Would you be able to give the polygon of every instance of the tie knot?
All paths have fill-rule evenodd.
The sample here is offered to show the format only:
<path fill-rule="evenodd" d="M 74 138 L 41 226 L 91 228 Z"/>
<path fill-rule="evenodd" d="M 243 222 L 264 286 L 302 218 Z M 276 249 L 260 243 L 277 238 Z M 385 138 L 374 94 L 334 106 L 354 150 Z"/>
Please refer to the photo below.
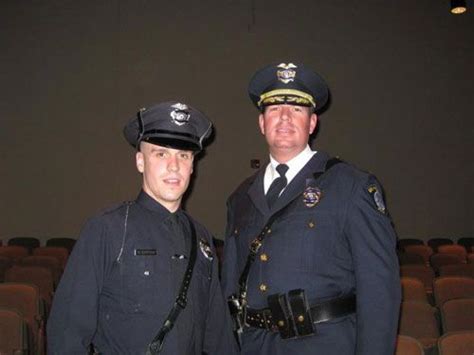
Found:
<path fill-rule="evenodd" d="M 289 168 L 286 164 L 280 164 L 276 167 L 276 170 L 279 174 L 281 177 L 284 177 Z"/>

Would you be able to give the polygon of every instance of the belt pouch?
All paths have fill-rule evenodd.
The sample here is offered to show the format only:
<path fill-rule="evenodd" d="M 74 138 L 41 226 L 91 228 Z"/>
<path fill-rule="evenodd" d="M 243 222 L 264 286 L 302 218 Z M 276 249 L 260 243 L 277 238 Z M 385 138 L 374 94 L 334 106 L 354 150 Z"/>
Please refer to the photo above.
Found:
<path fill-rule="evenodd" d="M 305 336 L 314 334 L 315 332 L 314 326 L 309 305 L 303 289 L 297 289 L 289 291 L 288 295 L 288 299 L 291 310 L 293 317 L 293 319 L 298 336 Z"/>
<path fill-rule="evenodd" d="M 284 339 L 292 338 L 296 337 L 296 333 L 292 314 L 287 302 L 286 294 L 274 294 L 268 296 L 268 304 L 271 311 L 273 320 L 275 324 L 278 328 L 281 338 Z"/>

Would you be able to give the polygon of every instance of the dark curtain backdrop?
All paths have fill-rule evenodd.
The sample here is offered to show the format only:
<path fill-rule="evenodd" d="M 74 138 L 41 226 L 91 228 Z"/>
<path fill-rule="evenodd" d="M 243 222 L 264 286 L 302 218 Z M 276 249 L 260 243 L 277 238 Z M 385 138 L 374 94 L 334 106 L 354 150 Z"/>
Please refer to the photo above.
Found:
<path fill-rule="evenodd" d="M 123 125 L 141 107 L 169 99 L 185 101 L 207 113 L 216 125 L 215 139 L 197 166 L 193 187 L 185 207 L 219 237 L 223 236 L 225 225 L 225 200 L 241 180 L 252 173 L 250 159 L 267 159 L 266 147 L 257 129 L 257 113 L 248 99 L 246 89 L 249 78 L 257 68 L 271 62 L 304 62 L 326 77 L 332 92 L 332 106 L 321 116 L 319 134 L 313 142 L 313 148 L 327 151 L 377 175 L 385 187 L 388 205 L 399 235 L 403 237 L 462 236 L 474 237 L 473 212 L 473 174 L 474 32 L 474 5 L 469 1 L 469 12 L 460 16 L 450 15 L 448 0 L 389 1 L 251 0 L 154 1 L 150 0 L 58 1 L 1 0 L 0 5 L 0 103 L 0 238 L 4 240 L 16 236 L 36 236 L 45 239 L 55 236 L 77 236 L 86 218 L 104 207 L 136 197 L 141 179 L 135 169 L 134 152 L 120 135 Z"/>

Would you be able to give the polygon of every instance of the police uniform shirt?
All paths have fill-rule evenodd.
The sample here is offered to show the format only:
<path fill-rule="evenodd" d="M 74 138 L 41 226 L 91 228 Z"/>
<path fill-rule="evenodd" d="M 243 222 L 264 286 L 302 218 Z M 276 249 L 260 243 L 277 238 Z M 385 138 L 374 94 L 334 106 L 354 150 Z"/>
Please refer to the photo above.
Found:
<path fill-rule="evenodd" d="M 52 355 L 72 354 L 85 354 L 88 344 L 93 343 L 101 354 L 145 354 L 148 345 L 158 332 L 174 303 L 188 263 L 191 241 L 190 222 L 194 224 L 198 241 L 196 261 L 187 299 L 187 307 L 181 312 L 174 327 L 165 339 L 162 354 L 215 354 L 232 353 L 235 348 L 230 317 L 219 286 L 217 260 L 211 245 L 211 237 L 207 230 L 179 210 L 173 214 L 142 191 L 134 203 L 121 205 L 90 219 L 84 227 L 72 253 L 55 295 L 48 323 L 48 353 Z"/>
<path fill-rule="evenodd" d="M 271 226 L 249 272 L 247 295 L 249 308 L 260 309 L 268 307 L 267 296 L 296 289 L 304 289 L 310 305 L 345 296 L 355 294 L 357 299 L 356 312 L 340 318 L 317 324 L 315 334 L 297 339 L 281 339 L 279 333 L 253 327 L 245 328 L 241 355 L 287 355 L 292 354 L 307 355 L 370 355 L 391 353 L 396 339 L 400 298 L 399 268 L 395 250 L 396 236 L 381 196 L 382 188 L 374 176 L 364 172 L 347 163 L 337 164 L 318 179 L 314 179 L 314 173 L 323 172 L 329 156 L 319 150 L 292 179 L 270 210 L 265 199 L 264 183 L 266 167 L 261 169 L 241 184 L 228 199 L 228 216 L 222 278 L 225 297 L 238 292 L 238 279 L 244 267 L 251 243 L 263 228 L 271 215 L 285 208 L 284 212 Z"/>

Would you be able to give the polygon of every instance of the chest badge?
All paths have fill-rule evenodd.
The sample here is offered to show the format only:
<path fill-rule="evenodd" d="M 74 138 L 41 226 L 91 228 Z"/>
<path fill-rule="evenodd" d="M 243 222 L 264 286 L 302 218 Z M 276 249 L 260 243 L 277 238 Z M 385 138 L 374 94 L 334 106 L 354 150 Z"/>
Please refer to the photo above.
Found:
<path fill-rule="evenodd" d="M 320 202 L 322 195 L 322 190 L 317 187 L 315 187 L 307 186 L 303 193 L 303 201 L 306 207 L 311 208 L 313 207 Z"/>
<path fill-rule="evenodd" d="M 201 238 L 199 241 L 199 243 L 200 249 L 203 255 L 210 261 L 214 260 L 213 259 L 213 253 L 211 248 L 208 242 L 205 240 Z"/>

